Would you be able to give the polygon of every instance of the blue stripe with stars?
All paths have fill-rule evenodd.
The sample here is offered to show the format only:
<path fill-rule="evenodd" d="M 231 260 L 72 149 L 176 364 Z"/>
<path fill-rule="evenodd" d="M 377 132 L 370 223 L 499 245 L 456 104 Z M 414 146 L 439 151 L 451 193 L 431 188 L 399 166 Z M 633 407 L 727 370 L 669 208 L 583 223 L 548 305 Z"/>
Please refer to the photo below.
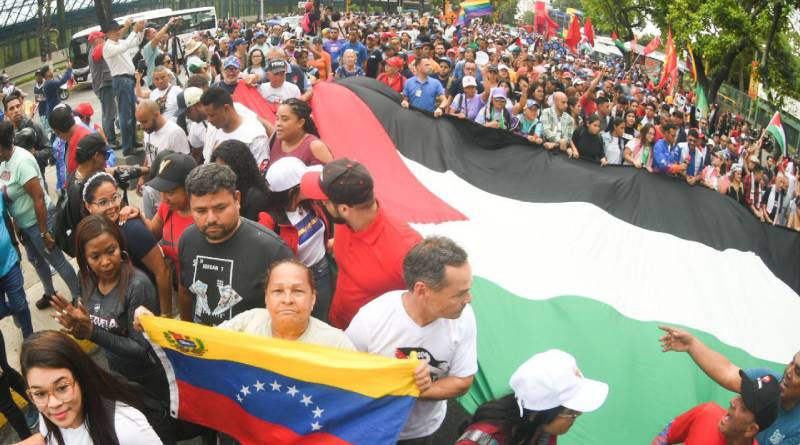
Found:
<path fill-rule="evenodd" d="M 250 414 L 267 422 L 282 425 L 300 435 L 322 432 L 334 435 L 354 445 L 369 445 L 394 443 L 403 427 L 416 399 L 410 396 L 389 396 L 376 399 L 335 387 L 292 379 L 264 369 L 230 361 L 205 359 L 187 355 L 165 348 L 165 352 L 174 370 L 176 379 L 200 388 L 215 392 L 229 398 L 237 403 Z"/>

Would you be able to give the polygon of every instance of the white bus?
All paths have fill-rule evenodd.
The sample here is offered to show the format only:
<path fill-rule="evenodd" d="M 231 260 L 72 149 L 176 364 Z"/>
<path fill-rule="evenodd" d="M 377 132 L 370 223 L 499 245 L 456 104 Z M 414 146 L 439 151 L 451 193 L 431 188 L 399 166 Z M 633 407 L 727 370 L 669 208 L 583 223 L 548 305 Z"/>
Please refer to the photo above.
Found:
<path fill-rule="evenodd" d="M 217 20 L 215 7 L 203 7 L 176 11 L 168 8 L 153 10 L 120 17 L 114 20 L 121 24 L 131 17 L 135 21 L 143 20 L 160 28 L 173 17 L 180 17 L 182 21 L 177 32 L 180 39 L 184 41 L 191 35 L 197 32 L 215 31 L 217 27 Z M 89 47 L 88 36 L 92 31 L 100 31 L 100 25 L 79 31 L 73 35 L 69 48 L 69 52 L 73 67 L 73 74 L 76 81 L 86 81 L 89 75 L 88 54 Z M 135 55 L 138 50 L 131 50 L 131 58 Z"/>

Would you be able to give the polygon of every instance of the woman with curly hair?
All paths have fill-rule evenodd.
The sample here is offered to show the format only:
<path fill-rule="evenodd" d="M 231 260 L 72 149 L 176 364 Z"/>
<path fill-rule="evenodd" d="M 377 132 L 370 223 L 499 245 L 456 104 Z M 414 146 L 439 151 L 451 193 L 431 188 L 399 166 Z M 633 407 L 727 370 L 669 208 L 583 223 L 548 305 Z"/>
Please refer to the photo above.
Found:
<path fill-rule="evenodd" d="M 240 215 L 253 221 L 258 221 L 258 213 L 267 210 L 267 197 L 269 193 L 265 179 L 260 173 L 248 146 L 239 140 L 228 140 L 221 143 L 212 153 L 211 162 L 229 166 L 236 175 L 237 181 L 236 188 L 240 193 Z"/>

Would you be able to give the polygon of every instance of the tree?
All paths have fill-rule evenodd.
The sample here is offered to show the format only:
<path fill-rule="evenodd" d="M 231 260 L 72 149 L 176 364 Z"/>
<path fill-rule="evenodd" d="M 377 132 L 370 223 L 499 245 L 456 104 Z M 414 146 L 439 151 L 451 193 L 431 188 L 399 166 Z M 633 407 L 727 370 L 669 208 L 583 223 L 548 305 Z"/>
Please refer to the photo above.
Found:
<path fill-rule="evenodd" d="M 581 0 L 552 0 L 551 3 L 551 7 L 564 11 L 569 8 L 571 8 L 579 10 L 583 10 L 583 5 Z"/>
<path fill-rule="evenodd" d="M 748 63 L 752 60 L 739 60 L 743 58 L 751 58 L 756 51 L 762 54 L 767 46 L 772 47 L 777 40 L 776 36 L 785 31 L 788 21 L 788 12 L 797 6 L 798 0 L 655 0 L 649 9 L 652 18 L 663 30 L 672 29 L 677 48 L 685 48 L 687 43 L 692 43 L 698 68 L 698 80 L 705 88 L 709 102 L 714 102 L 722 83 L 731 79 L 733 67 L 739 63 Z M 765 59 L 764 73 L 770 78 L 770 73 L 775 73 L 772 65 L 783 62 L 771 56 Z M 773 48 L 766 48 L 767 54 L 773 52 Z M 770 43 L 769 35 L 774 35 Z"/>
<path fill-rule="evenodd" d="M 96 14 L 97 16 L 98 22 L 103 30 L 113 19 L 111 4 L 111 0 L 94 0 Z"/>
<path fill-rule="evenodd" d="M 646 26 L 648 16 L 654 11 L 647 0 L 582 0 L 583 11 L 585 16 L 591 17 L 594 25 L 599 31 L 610 34 L 611 31 L 616 31 L 623 40 L 632 40 L 634 36 L 634 29 L 641 29 Z"/>

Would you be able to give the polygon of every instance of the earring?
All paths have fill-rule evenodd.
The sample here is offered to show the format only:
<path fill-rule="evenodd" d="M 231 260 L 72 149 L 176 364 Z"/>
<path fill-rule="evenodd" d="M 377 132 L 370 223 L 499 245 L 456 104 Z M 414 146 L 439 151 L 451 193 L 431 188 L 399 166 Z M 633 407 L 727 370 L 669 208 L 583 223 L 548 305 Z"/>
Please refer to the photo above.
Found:
<path fill-rule="evenodd" d="M 121 250 L 121 258 L 123 262 L 128 260 L 129 258 L 128 252 L 123 250 L 122 252 Z"/>

